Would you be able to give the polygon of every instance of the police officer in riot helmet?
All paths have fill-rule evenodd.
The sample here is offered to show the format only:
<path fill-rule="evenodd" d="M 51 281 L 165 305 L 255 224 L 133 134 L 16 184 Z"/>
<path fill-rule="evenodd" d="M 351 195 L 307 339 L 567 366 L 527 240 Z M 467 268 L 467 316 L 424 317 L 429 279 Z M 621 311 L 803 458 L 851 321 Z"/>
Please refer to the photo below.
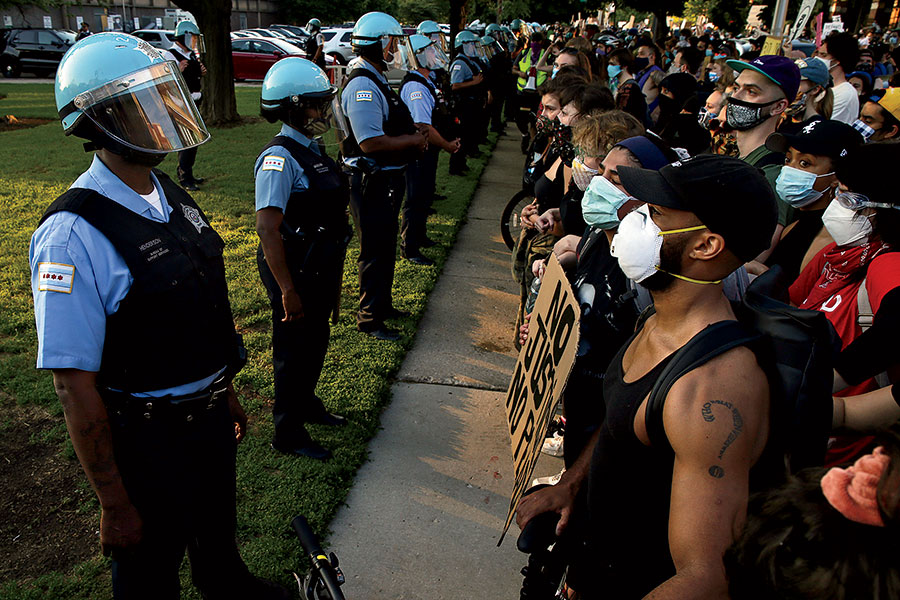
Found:
<path fill-rule="evenodd" d="M 306 25 L 306 29 L 310 34 L 305 43 L 305 51 L 308 59 L 318 65 L 321 69 L 325 69 L 326 64 L 324 50 L 324 36 L 321 30 L 321 21 L 317 18 L 311 18 Z"/>
<path fill-rule="evenodd" d="M 201 55 L 205 53 L 204 36 L 201 35 L 197 25 L 190 21 L 182 21 L 177 24 L 175 31 L 175 44 L 168 51 L 175 57 L 195 104 L 199 105 L 201 101 L 201 78 L 206 72 L 206 68 L 200 60 Z M 196 191 L 204 179 L 195 177 L 193 170 L 198 149 L 194 147 L 180 152 L 177 173 L 179 181 L 184 188 L 189 191 Z"/>
<path fill-rule="evenodd" d="M 461 175 L 467 172 L 466 155 L 478 153 L 477 147 L 481 134 L 481 127 L 484 123 L 482 117 L 486 103 L 486 89 L 483 68 L 478 59 L 481 45 L 480 40 L 474 33 L 465 30 L 458 33 L 454 41 L 454 45 L 457 52 L 456 56 L 450 67 L 450 76 L 454 113 L 460 125 L 462 147 L 460 151 L 451 156 L 449 169 L 450 175 Z"/>
<path fill-rule="evenodd" d="M 426 236 L 426 220 L 434 194 L 439 153 L 442 149 L 452 154 L 460 149 L 459 139 L 452 136 L 455 129 L 442 93 L 434 79 L 434 74 L 447 68 L 448 60 L 440 45 L 431 37 L 416 33 L 410 40 L 415 59 L 415 69 L 408 72 L 401 85 L 400 96 L 408 108 L 416 125 L 427 126 L 429 146 L 423 155 L 410 162 L 407 173 L 407 194 L 402 213 L 401 230 L 401 255 L 415 264 L 430 265 L 434 262 L 421 253 L 421 248 L 433 244 Z"/>
<path fill-rule="evenodd" d="M 274 64 L 266 74 L 261 91 L 261 115 L 271 122 L 283 122 L 279 133 L 262 151 L 255 163 L 257 231 L 260 241 L 257 257 L 259 272 L 271 303 L 273 331 L 272 339 L 275 397 L 273 412 L 275 428 L 273 447 L 282 452 L 318 459 L 330 458 L 330 452 L 313 441 L 305 427 L 305 423 L 343 425 L 347 421 L 342 417 L 329 413 L 315 391 L 326 354 L 329 337 L 329 317 L 337 312 L 345 250 L 350 238 L 347 216 L 348 192 L 343 174 L 335 161 L 328 157 L 320 146 L 321 137 L 336 121 L 338 137 L 344 136 L 346 128 L 334 87 L 319 67 L 304 58 L 288 57 Z"/>
<path fill-rule="evenodd" d="M 56 103 L 65 133 L 86 139 L 85 150 L 97 150 L 89 169 L 49 206 L 32 238 L 29 253 L 38 341 L 37 368 L 51 370 L 74 449 L 101 505 L 100 543 L 112 559 L 113 596 L 117 599 L 177 599 L 180 593 L 179 567 L 186 549 L 190 556 L 192 579 L 205 599 L 291 598 L 287 588 L 251 576 L 235 544 L 235 463 L 237 443 L 246 435 L 247 419 L 230 382 L 246 360 L 230 309 L 223 257 L 223 242 L 193 198 L 155 168 L 168 154 L 195 148 L 210 138 L 176 63 L 166 60 L 148 43 L 121 33 L 97 33 L 74 44 L 61 60 L 55 79 Z"/>
<path fill-rule="evenodd" d="M 394 273 L 398 227 L 397 221 L 405 186 L 404 170 L 409 162 L 419 157 L 427 145 L 428 128 L 416 126 L 405 104 L 388 85 L 384 73 L 393 68 L 409 70 L 414 59 L 406 36 L 397 20 L 385 13 L 369 12 L 356 22 L 351 37 L 352 47 L 359 57 L 349 75 L 341 97 L 342 108 L 349 125 L 348 137 L 342 144 L 343 165 L 350 177 L 350 208 L 360 241 L 359 270 L 360 298 L 356 328 L 379 340 L 399 340 L 399 333 L 384 322 L 400 314 L 392 305 L 391 291 Z"/>

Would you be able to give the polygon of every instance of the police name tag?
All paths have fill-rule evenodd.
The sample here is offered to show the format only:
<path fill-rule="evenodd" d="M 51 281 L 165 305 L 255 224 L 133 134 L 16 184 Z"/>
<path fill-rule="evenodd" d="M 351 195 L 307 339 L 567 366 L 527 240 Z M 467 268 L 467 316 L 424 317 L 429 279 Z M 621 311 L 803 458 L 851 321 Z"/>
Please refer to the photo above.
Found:
<path fill-rule="evenodd" d="M 356 102 L 366 101 L 370 102 L 373 101 L 373 95 L 371 91 L 358 91 L 356 94 Z"/>
<path fill-rule="evenodd" d="M 282 172 L 285 164 L 285 158 L 277 156 L 271 155 L 264 157 L 262 165 L 261 170 L 265 171 L 269 170 Z"/>
<path fill-rule="evenodd" d="M 38 290 L 65 293 L 71 293 L 74 280 L 74 273 L 75 269 L 74 265 L 49 262 L 40 262 L 38 265 Z"/>
<path fill-rule="evenodd" d="M 422 100 L 423 98 L 423 93 L 420 91 L 415 91 L 410 94 L 410 100 Z"/>

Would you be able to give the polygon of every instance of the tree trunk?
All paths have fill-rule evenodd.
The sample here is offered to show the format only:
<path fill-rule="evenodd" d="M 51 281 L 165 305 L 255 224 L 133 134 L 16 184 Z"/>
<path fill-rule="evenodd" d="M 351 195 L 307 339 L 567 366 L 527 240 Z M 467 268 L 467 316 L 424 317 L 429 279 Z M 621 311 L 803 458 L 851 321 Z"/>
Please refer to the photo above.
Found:
<path fill-rule="evenodd" d="M 178 0 L 173 2 L 177 6 L 192 13 L 205 40 L 206 54 L 203 60 L 207 70 L 202 82 L 202 101 L 200 107 L 201 114 L 207 126 L 217 126 L 237 121 L 239 117 L 236 107 L 230 34 L 231 0 Z"/>
<path fill-rule="evenodd" d="M 664 32 L 666 28 L 666 9 L 658 5 L 652 13 L 653 16 L 651 25 L 652 25 L 651 31 L 654 42 L 662 40 Z"/>
<path fill-rule="evenodd" d="M 467 0 L 450 0 L 449 24 L 450 28 L 449 43 L 451 58 L 455 58 L 456 52 L 455 47 L 455 39 L 457 34 L 461 29 L 461 23 L 463 19 L 463 10 Z"/>

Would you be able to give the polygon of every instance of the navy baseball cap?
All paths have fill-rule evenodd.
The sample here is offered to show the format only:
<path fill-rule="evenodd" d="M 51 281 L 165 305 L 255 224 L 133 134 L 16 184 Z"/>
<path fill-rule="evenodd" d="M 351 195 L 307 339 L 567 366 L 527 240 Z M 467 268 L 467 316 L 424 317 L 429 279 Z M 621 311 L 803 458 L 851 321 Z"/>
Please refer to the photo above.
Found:
<path fill-rule="evenodd" d="M 789 101 L 793 101 L 797 95 L 801 78 L 800 70 L 793 60 L 782 56 L 766 55 L 754 59 L 749 62 L 733 59 L 726 60 L 726 64 L 737 72 L 741 72 L 746 69 L 751 69 L 763 75 L 780 87 Z"/>
<path fill-rule="evenodd" d="M 779 153 L 786 153 L 789 147 L 798 151 L 817 156 L 825 156 L 835 160 L 845 157 L 849 151 L 865 142 L 861 134 L 851 126 L 839 121 L 822 119 L 818 117 L 813 117 L 802 124 L 801 128 L 794 134 L 788 134 L 777 132 L 771 134 L 765 142 L 766 148 Z"/>
<path fill-rule="evenodd" d="M 692 212 L 709 230 L 722 236 L 728 249 L 743 262 L 751 261 L 770 245 L 777 223 L 778 211 L 775 193 L 761 170 L 737 158 L 711 154 L 702 154 L 661 167 L 659 171 L 623 166 L 617 168 L 620 179 L 627 193 L 639 200 L 655 205 Z"/>

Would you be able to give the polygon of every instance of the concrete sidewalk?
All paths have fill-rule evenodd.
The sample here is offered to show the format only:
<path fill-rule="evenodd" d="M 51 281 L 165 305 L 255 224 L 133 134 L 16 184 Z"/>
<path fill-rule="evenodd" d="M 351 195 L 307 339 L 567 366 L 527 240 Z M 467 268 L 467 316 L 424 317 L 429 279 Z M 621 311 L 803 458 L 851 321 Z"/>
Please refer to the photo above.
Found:
<path fill-rule="evenodd" d="M 382 429 L 370 444 L 370 461 L 361 468 L 346 504 L 333 521 L 328 545 L 339 557 L 348 581 L 343 589 L 348 598 L 365 600 L 493 598 L 517 598 L 522 579 L 519 573 L 527 558 L 515 549 L 516 525 L 499 549 L 496 545 L 505 518 L 514 477 L 504 407 L 505 393 L 517 356 L 512 344 L 518 292 L 509 272 L 509 253 L 499 234 L 499 218 L 506 201 L 520 188 L 522 160 L 516 130 L 512 125 L 500 139 L 476 191 L 467 219 L 428 303 L 413 345 L 393 386 L 391 403 L 382 415 Z"/>

